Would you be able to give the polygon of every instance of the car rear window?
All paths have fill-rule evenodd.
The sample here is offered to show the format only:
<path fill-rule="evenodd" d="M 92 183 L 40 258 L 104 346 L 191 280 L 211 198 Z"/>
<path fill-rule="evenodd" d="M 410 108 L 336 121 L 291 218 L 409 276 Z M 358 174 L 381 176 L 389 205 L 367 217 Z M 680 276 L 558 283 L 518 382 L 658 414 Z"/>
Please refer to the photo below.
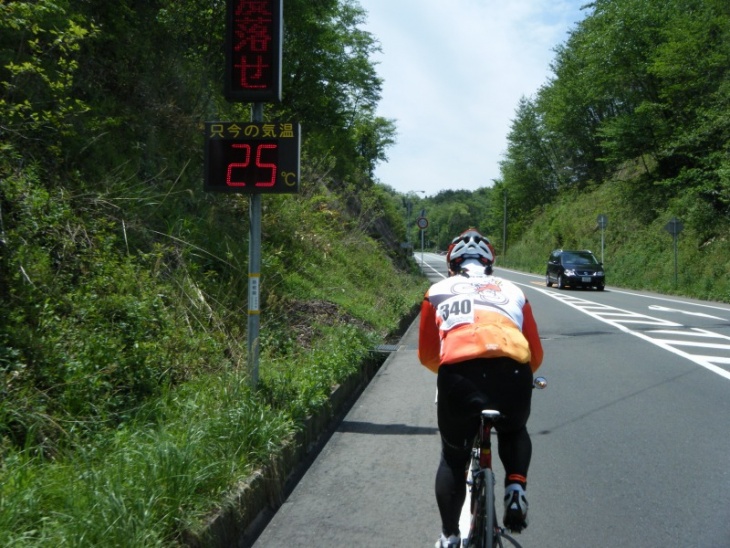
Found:
<path fill-rule="evenodd" d="M 564 263 L 575 264 L 579 265 L 582 264 L 597 264 L 598 261 L 596 259 L 591 253 L 577 253 L 565 253 L 562 259 Z"/>

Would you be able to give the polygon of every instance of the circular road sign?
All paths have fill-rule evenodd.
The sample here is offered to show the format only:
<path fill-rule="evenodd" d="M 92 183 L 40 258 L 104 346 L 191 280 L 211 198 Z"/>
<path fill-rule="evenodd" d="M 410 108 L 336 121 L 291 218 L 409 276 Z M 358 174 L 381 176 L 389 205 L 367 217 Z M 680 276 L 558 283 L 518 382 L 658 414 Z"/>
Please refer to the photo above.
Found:
<path fill-rule="evenodd" d="M 426 229 L 427 228 L 429 223 L 427 219 L 424 217 L 419 217 L 416 222 L 418 227 L 422 230 Z"/>
<path fill-rule="evenodd" d="M 671 235 L 676 236 L 683 230 L 683 223 L 676 218 L 672 218 L 664 227 Z"/>

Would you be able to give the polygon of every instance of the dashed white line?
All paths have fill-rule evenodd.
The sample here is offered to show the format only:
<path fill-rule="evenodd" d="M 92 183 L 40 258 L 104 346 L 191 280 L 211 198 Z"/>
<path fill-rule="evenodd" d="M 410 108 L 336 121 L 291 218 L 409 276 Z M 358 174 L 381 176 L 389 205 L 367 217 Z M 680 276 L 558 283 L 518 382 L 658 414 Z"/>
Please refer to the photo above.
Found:
<path fill-rule="evenodd" d="M 730 380 L 730 372 L 719 365 L 730 365 L 730 357 L 710 355 L 691 354 L 677 347 L 701 348 L 707 350 L 713 349 L 717 350 L 730 351 L 730 344 L 722 342 L 708 342 L 709 339 L 730 340 L 730 337 L 698 328 L 672 329 L 660 329 L 650 330 L 645 333 L 632 330 L 627 325 L 643 325 L 672 328 L 683 328 L 683 324 L 632 312 L 539 288 L 533 288 L 544 294 L 562 302 L 602 322 L 613 326 L 622 331 L 633 335 L 691 361 L 722 377 Z M 658 335 L 671 335 L 682 339 L 661 339 Z M 705 341 L 687 340 L 692 337 L 707 339 Z"/>

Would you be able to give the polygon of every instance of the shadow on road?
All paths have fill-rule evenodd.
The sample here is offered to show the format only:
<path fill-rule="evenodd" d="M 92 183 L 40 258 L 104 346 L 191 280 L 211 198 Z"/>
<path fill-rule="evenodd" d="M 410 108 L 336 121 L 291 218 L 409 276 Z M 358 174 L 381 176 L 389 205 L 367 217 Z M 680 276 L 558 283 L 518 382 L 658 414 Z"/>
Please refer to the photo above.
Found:
<path fill-rule="evenodd" d="M 338 432 L 368 434 L 383 435 L 431 435 L 438 434 L 438 429 L 434 427 L 421 427 L 402 424 L 378 424 L 369 422 L 347 421 L 343 421 L 337 429 Z"/>

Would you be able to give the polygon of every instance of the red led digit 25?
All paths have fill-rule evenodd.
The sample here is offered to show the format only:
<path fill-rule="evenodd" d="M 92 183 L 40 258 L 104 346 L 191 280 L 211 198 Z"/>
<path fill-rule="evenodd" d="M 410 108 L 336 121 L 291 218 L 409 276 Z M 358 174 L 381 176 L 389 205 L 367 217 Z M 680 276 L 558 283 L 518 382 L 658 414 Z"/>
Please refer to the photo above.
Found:
<path fill-rule="evenodd" d="M 241 154 L 241 158 L 228 163 L 226 173 L 226 184 L 231 187 L 245 187 L 249 185 L 266 188 L 274 186 L 276 182 L 278 153 L 278 147 L 277 143 L 261 142 L 253 144 L 232 142 L 228 145 L 232 148 L 231 155 Z"/>

